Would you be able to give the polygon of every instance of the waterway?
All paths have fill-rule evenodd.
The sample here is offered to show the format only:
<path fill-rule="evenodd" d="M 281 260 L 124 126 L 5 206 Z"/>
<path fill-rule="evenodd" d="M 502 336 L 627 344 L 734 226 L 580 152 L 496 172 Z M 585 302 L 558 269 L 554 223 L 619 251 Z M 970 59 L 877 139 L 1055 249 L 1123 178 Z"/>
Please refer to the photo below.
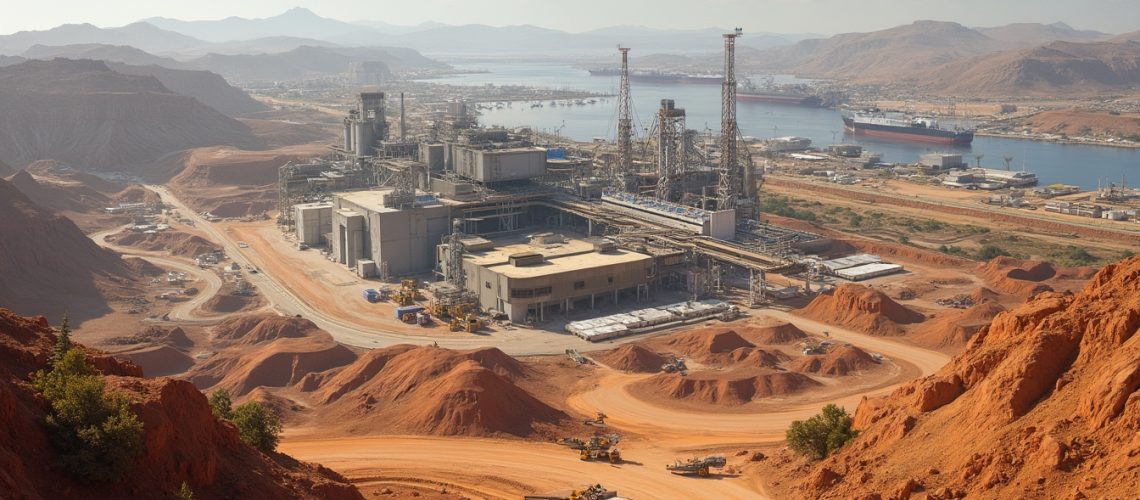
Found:
<path fill-rule="evenodd" d="M 973 164 L 977 155 L 984 155 L 980 164 L 990 168 L 1004 168 L 1004 156 L 1013 156 L 1011 167 L 1016 170 L 1025 169 L 1036 173 L 1042 185 L 1057 183 L 1078 185 L 1085 189 L 1096 189 L 1099 180 L 1119 181 L 1123 175 L 1130 184 L 1140 184 L 1140 150 L 1099 146 L 1054 143 L 1021 139 L 976 136 L 971 146 L 953 147 L 857 136 L 844 132 L 840 113 L 836 110 L 739 101 L 737 111 L 739 127 L 743 135 L 760 138 L 795 136 L 811 138 L 816 148 L 838 143 L 855 143 L 880 154 L 885 162 L 914 163 L 921 154 L 932 152 L 959 152 Z M 529 126 L 584 142 L 596 138 L 614 139 L 616 127 L 616 98 L 599 98 L 595 104 L 574 105 L 521 102 L 481 111 L 480 123 L 510 127 Z M 591 91 L 617 95 L 618 77 L 597 76 L 563 63 L 484 63 L 456 64 L 459 69 L 484 70 L 489 72 L 454 75 L 429 81 L 457 85 L 519 85 Z M 677 107 L 686 109 L 687 128 L 716 133 L 720 123 L 720 86 L 704 84 L 656 84 L 636 82 L 630 84 L 635 128 L 642 137 L 646 134 L 661 99 L 673 99 Z M 778 76 L 778 83 L 796 81 L 792 76 Z"/>

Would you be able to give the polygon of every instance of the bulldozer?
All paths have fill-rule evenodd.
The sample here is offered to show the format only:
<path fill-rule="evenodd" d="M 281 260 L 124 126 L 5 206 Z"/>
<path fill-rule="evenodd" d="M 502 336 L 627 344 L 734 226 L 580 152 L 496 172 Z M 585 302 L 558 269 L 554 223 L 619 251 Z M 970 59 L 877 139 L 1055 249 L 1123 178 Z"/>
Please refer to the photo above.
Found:
<path fill-rule="evenodd" d="M 617 492 L 609 490 L 599 484 L 595 484 L 563 493 L 554 493 L 543 495 L 530 495 L 524 496 L 524 500 L 605 500 L 612 499 L 617 497 Z"/>
<path fill-rule="evenodd" d="M 594 419 L 583 420 L 583 424 L 589 425 L 593 425 L 604 426 L 605 424 L 605 418 L 607 417 L 604 413 L 600 412 L 596 412 L 596 415 Z"/>
<path fill-rule="evenodd" d="M 459 331 L 464 331 L 470 333 L 475 333 L 482 327 L 482 323 L 474 313 L 467 313 L 466 315 L 460 316 L 453 316 L 449 324 L 450 331 L 456 332 Z"/>
<path fill-rule="evenodd" d="M 666 469 L 674 474 L 681 475 L 696 475 L 700 477 L 709 477 L 711 468 L 721 468 L 725 466 L 727 462 L 724 456 L 715 455 L 702 458 L 693 458 L 686 460 L 677 459 L 673 465 L 666 465 Z"/>
<path fill-rule="evenodd" d="M 574 438 L 564 438 L 558 442 L 572 449 L 579 451 L 579 457 L 581 461 L 600 460 L 607 460 L 612 463 L 619 463 L 622 461 L 620 452 L 615 446 L 620 440 L 620 436 L 616 435 L 606 436 L 595 436 L 585 440 Z"/>

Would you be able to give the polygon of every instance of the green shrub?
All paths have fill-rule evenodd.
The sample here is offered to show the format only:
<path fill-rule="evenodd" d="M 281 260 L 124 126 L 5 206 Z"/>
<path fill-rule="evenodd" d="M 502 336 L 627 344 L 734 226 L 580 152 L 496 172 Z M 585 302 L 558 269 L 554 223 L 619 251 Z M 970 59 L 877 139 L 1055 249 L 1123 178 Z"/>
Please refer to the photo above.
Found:
<path fill-rule="evenodd" d="M 858 432 L 852 429 L 853 418 L 842 408 L 830 403 L 818 414 L 804 421 L 794 421 L 786 432 L 786 438 L 791 449 L 798 454 L 803 455 L 815 460 L 822 459 L 843 446 L 854 438 Z"/>
<path fill-rule="evenodd" d="M 129 401 L 123 395 L 109 394 L 105 391 L 105 381 L 86 360 L 83 351 L 72 348 L 60 357 L 47 372 L 41 370 L 35 374 L 33 384 L 43 395 L 49 406 L 45 421 L 50 441 L 59 455 L 62 468 L 76 479 L 87 482 L 109 482 L 121 478 L 128 472 L 143 449 L 142 424 L 129 407 Z"/>
<path fill-rule="evenodd" d="M 987 261 L 1000 256 L 1010 256 L 1009 252 L 995 245 L 987 245 L 982 246 L 977 252 L 977 260 Z"/>
<path fill-rule="evenodd" d="M 218 389 L 210 395 L 209 402 L 212 412 L 216 417 L 228 420 L 231 416 L 232 412 L 232 400 L 229 392 L 225 389 Z"/>
<path fill-rule="evenodd" d="M 233 408 L 230 420 L 237 427 L 242 441 L 266 453 L 274 451 L 279 441 L 279 437 L 282 430 L 282 424 L 280 418 L 274 411 L 258 402 L 251 401 Z"/>

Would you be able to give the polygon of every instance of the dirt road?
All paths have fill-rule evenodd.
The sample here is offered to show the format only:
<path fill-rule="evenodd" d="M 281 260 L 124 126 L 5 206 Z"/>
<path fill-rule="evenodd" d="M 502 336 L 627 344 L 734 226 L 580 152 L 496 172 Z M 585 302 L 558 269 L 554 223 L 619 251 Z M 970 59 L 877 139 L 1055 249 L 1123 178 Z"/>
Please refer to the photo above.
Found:
<path fill-rule="evenodd" d="M 751 488 L 748 482 L 731 476 L 716 476 L 706 479 L 687 478 L 667 473 L 663 467 L 674 459 L 671 452 L 638 444 L 619 446 L 629 461 L 619 464 L 580 461 L 576 452 L 558 444 L 471 438 L 450 438 L 395 436 L 384 436 L 310 440 L 303 437 L 292 439 L 287 436 L 280 446 L 281 451 L 298 458 L 318 462 L 352 478 L 413 479 L 423 484 L 444 483 L 451 489 L 476 497 L 519 499 L 522 495 L 571 488 L 590 483 L 601 483 L 623 495 L 638 499 L 695 498 L 742 499 L 765 497 Z"/>

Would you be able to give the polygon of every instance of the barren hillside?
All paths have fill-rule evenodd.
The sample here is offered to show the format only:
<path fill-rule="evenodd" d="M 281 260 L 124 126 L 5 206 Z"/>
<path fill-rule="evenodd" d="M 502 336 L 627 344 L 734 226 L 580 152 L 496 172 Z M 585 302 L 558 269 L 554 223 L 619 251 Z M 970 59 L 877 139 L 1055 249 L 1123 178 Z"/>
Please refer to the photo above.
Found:
<path fill-rule="evenodd" d="M 913 492 L 924 492 L 931 498 L 1088 498 L 1134 498 L 1140 475 L 1136 457 L 1140 452 L 1137 432 L 1140 415 L 1140 283 L 1140 257 L 1106 267 L 1076 294 L 1042 293 L 1016 309 L 999 315 L 970 341 L 967 349 L 934 375 L 904 385 L 889 396 L 862 401 L 855 414 L 855 425 L 862 432 L 853 442 L 820 463 L 807 465 L 784 456 L 772 462 L 776 471 L 800 467 L 786 495 L 804 498 L 907 497 Z"/>
<path fill-rule="evenodd" d="M 32 61 L 0 69 L 0 128 L 8 132 L 0 136 L 0 149 L 6 162 L 18 166 L 42 159 L 55 159 L 84 168 L 145 171 L 145 164 L 173 152 L 200 146 L 224 144 L 255 148 L 257 141 L 246 126 L 189 97 L 173 93 L 153 77 L 126 75 L 112 71 L 105 63 L 97 61 L 58 60 Z"/>
<path fill-rule="evenodd" d="M 100 248 L 83 234 L 73 222 L 33 203 L 10 183 L 0 179 L 0 276 L 3 284 L 0 288 L 0 304 L 23 314 L 46 314 L 55 317 L 68 311 L 74 319 L 88 318 L 109 311 L 107 302 L 135 287 L 140 276 L 129 263 L 113 252 Z"/>
<path fill-rule="evenodd" d="M 1086 43 L 1056 42 L 1035 48 L 1007 51 L 952 62 L 939 69 L 933 78 L 926 78 L 922 84 L 927 90 L 949 94 L 974 95 L 1056 94 L 1060 92 L 1087 94 L 1100 91 L 1117 90 L 1140 85 L 1140 41 Z"/>

